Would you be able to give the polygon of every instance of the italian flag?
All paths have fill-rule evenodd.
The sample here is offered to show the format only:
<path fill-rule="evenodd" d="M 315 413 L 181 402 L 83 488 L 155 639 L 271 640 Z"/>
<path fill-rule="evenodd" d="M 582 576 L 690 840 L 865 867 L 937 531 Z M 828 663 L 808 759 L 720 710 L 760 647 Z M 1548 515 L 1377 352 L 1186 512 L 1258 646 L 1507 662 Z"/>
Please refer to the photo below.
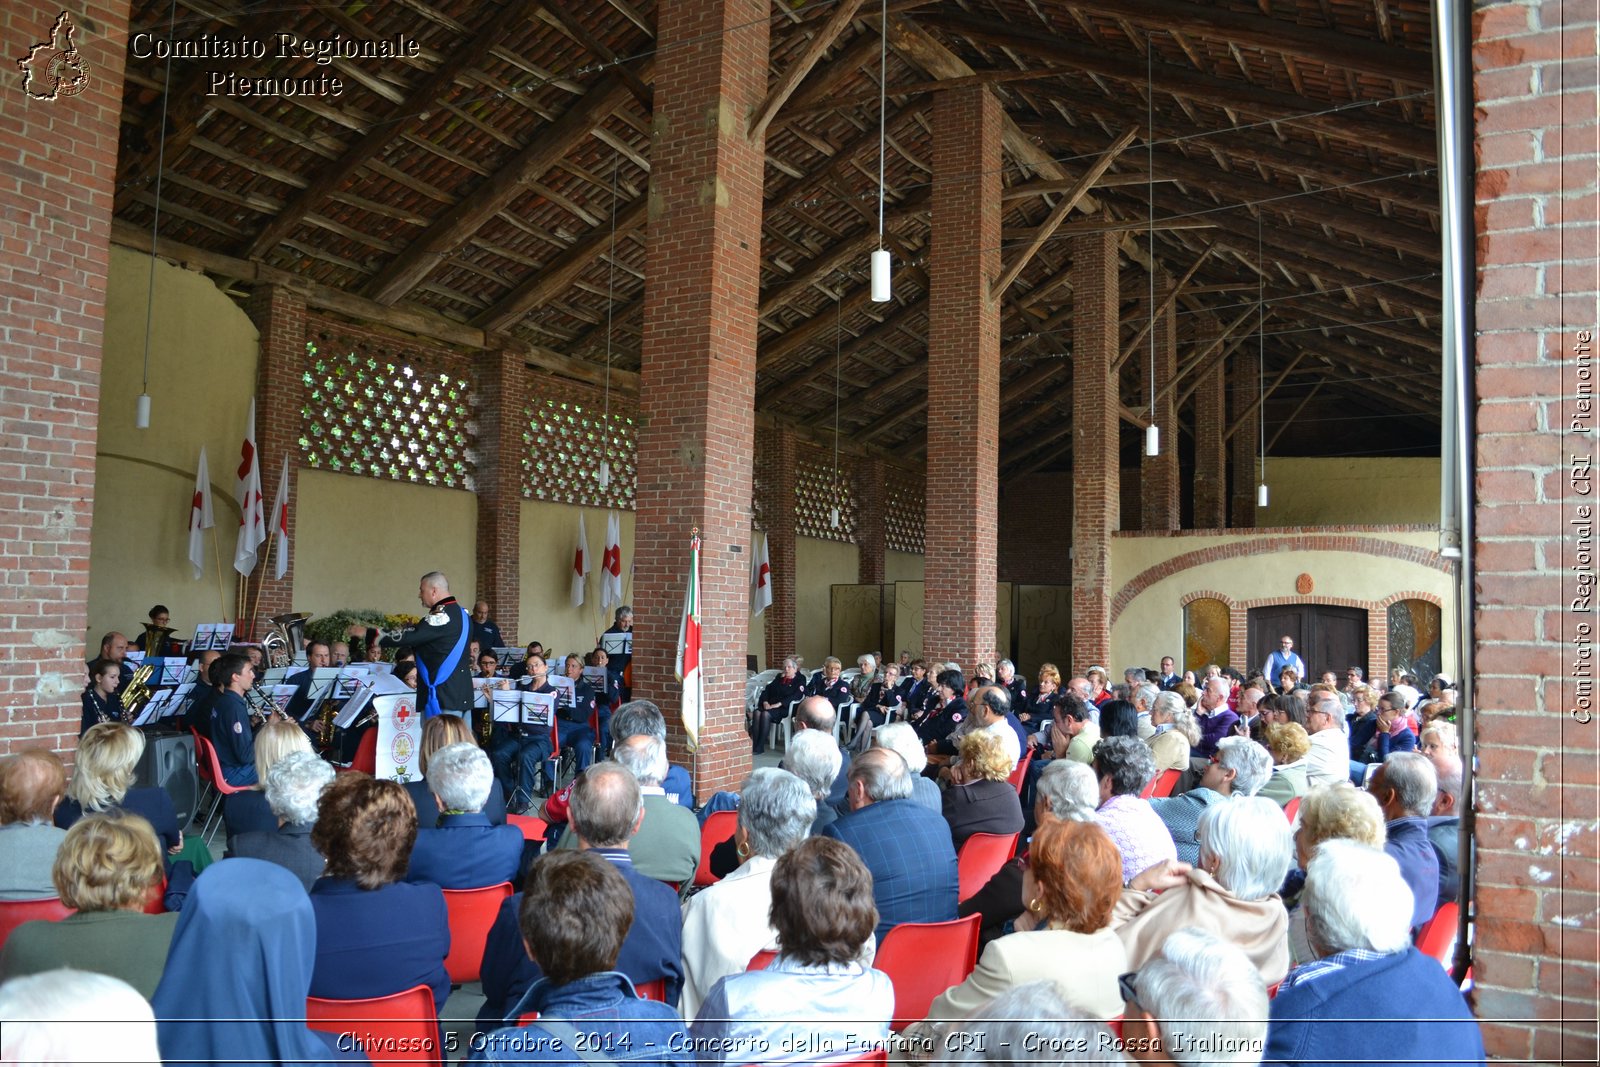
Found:
<path fill-rule="evenodd" d="M 699 569 L 701 541 L 697 529 L 691 535 L 690 550 L 690 566 L 679 636 L 676 674 L 682 685 L 682 720 L 688 739 L 688 747 L 692 752 L 697 746 L 704 719 L 703 682 L 701 667 L 701 627 L 699 613 Z"/>

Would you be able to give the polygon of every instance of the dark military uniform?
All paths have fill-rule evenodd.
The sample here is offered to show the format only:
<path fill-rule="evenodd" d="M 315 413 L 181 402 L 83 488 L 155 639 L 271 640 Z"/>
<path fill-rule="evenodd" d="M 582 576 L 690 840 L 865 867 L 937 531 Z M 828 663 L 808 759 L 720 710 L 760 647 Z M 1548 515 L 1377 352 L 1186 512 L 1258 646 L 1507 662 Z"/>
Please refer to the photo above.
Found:
<path fill-rule="evenodd" d="M 468 613 L 453 597 L 447 597 L 434 605 L 428 615 L 393 642 L 385 641 L 386 646 L 412 649 L 421 667 L 425 667 L 441 710 L 465 715 L 470 713 L 474 702 L 471 674 L 472 667 L 465 647 L 447 677 L 440 678 L 440 668 L 455 647 L 470 620 Z M 419 669 L 419 699 L 426 707 L 426 694 Z"/>

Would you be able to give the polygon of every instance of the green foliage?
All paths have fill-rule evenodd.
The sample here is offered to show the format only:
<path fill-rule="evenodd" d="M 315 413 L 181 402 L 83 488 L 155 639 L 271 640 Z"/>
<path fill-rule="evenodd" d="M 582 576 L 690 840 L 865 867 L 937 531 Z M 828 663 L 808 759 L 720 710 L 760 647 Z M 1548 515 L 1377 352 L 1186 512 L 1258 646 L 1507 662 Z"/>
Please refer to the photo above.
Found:
<path fill-rule="evenodd" d="M 416 623 L 419 617 L 413 615 L 387 613 L 373 609 L 342 609 L 336 612 L 310 620 L 306 625 L 305 631 L 308 638 L 330 642 L 348 639 L 348 635 L 352 626 L 371 627 L 388 630 Z"/>

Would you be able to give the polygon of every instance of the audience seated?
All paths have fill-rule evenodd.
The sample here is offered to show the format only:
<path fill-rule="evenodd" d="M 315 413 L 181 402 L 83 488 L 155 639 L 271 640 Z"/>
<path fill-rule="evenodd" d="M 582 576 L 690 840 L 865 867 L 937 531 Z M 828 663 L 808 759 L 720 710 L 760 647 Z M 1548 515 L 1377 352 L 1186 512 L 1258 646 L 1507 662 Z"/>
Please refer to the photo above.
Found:
<path fill-rule="evenodd" d="M 74 760 L 74 767 L 66 798 L 56 807 L 54 824 L 66 830 L 83 815 L 118 808 L 140 815 L 150 823 L 165 849 L 175 852 L 182 847 L 182 837 L 170 796 L 159 786 L 131 788 L 138 763 L 145 750 L 146 742 L 142 731 L 118 722 L 105 722 L 92 727 L 80 738 Z"/>
<path fill-rule="evenodd" d="M 1198 843 L 1195 835 L 1200 815 L 1211 806 L 1229 801 L 1235 796 L 1254 796 L 1266 782 L 1272 772 L 1272 757 L 1264 747 L 1245 737 L 1225 737 L 1218 742 L 1196 787 L 1179 796 L 1151 799 L 1149 804 L 1168 830 L 1175 845 L 1178 859 L 1191 864 L 1198 862 Z"/>
<path fill-rule="evenodd" d="M 1201 690 L 1198 711 L 1200 740 L 1191 750 L 1191 758 L 1209 759 L 1220 740 L 1231 735 L 1234 723 L 1238 721 L 1238 714 L 1229 708 L 1230 685 L 1228 679 L 1220 676 L 1207 678 Z"/>
<path fill-rule="evenodd" d="M 1295 723 L 1271 721 L 1264 724 L 1261 730 L 1262 742 L 1271 754 L 1273 762 L 1272 774 L 1257 794 L 1285 807 L 1294 798 L 1304 796 L 1308 790 L 1307 768 L 1305 758 L 1310 746 L 1310 739 L 1304 728 Z"/>
<path fill-rule="evenodd" d="M 693 1019 L 715 983 L 726 975 L 742 972 L 756 952 L 774 948 L 777 935 L 770 921 L 772 871 L 780 855 L 808 836 L 816 805 L 808 786 L 793 774 L 776 768 L 757 768 L 743 784 L 734 841 L 743 864 L 729 876 L 690 898 L 684 908 L 683 931 L 684 990 L 681 1005 L 685 1018 Z"/>
<path fill-rule="evenodd" d="M 1133 1060 L 1187 1065 L 1260 1064 L 1267 1033 L 1268 996 L 1264 980 L 1244 951 L 1208 930 L 1189 926 L 1173 932 L 1156 953 L 1135 972 L 1122 977 L 1123 1039 Z"/>
<path fill-rule="evenodd" d="M 770 920 L 777 933 L 778 955 L 765 969 L 732 973 L 718 980 L 701 1006 L 692 1031 L 703 1065 L 809 1063 L 851 1058 L 886 1040 L 895 1002 L 893 986 L 887 975 L 862 962 L 864 952 L 869 955 L 877 913 L 872 901 L 871 876 L 851 847 L 827 838 L 809 837 L 781 855 L 770 878 Z M 802 1015 L 806 1041 L 793 1041 Z M 819 1049 L 839 1050 L 833 1057 Z"/>
<path fill-rule="evenodd" d="M 1320 843 L 1328 840 L 1349 839 L 1381 849 L 1386 839 L 1382 810 L 1371 794 L 1355 788 L 1345 781 L 1313 789 L 1302 798 L 1294 840 L 1297 862 L 1286 879 L 1282 893 L 1290 909 L 1289 943 L 1292 966 L 1307 962 L 1314 958 L 1305 934 L 1305 912 L 1297 905 L 1305 870 Z"/>
<path fill-rule="evenodd" d="M 162 1057 L 166 1063 L 301 1063 L 366 1062 L 364 1054 L 338 1051 L 336 1035 L 309 1030 L 303 1018 L 307 994 L 318 994 L 311 982 L 317 955 L 318 926 L 309 900 L 290 871 L 265 861 L 240 858 L 217 862 L 199 875 L 176 925 L 164 973 L 152 999 Z M 378 929 L 376 916 L 360 942 L 369 954 Z M 392 932 L 397 925 L 392 914 L 381 917 L 383 931 Z"/>
<path fill-rule="evenodd" d="M 149 823 L 141 815 L 115 810 L 83 817 L 69 829 L 54 862 L 53 880 L 61 902 L 76 912 L 60 921 L 26 921 L 13 932 L 0 952 L 0 980 L 65 967 L 111 975 L 130 984 L 145 998 L 153 994 L 161 977 L 178 917 L 172 913 L 150 915 L 143 912 L 164 880 L 163 851 Z"/>
<path fill-rule="evenodd" d="M 528 952 L 543 974 L 507 1014 L 508 1019 L 538 1012 L 537 1021 L 496 1030 L 471 1051 L 465 1062 L 482 1064 L 605 1062 L 693 1064 L 685 1026 L 674 1008 L 639 998 L 627 976 L 615 970 L 622 946 L 635 920 L 633 891 L 617 866 L 590 851 L 548 854 L 530 868 L 520 913 L 520 927 Z M 587 1055 L 579 1055 L 580 1039 L 588 1044 Z"/>
<path fill-rule="evenodd" d="M 1341 728 L 1342 710 L 1338 700 L 1330 696 L 1323 696 L 1306 706 L 1304 726 L 1310 736 L 1310 746 L 1306 757 L 1307 779 L 1308 786 L 1313 788 L 1349 780 L 1350 764 L 1347 740 Z"/>
<path fill-rule="evenodd" d="M 1016 764 L 997 734 L 987 729 L 978 729 L 962 737 L 959 761 L 951 767 L 952 783 L 943 793 L 942 814 L 948 824 L 954 847 L 958 851 L 970 836 L 976 833 L 1004 834 L 1021 833 L 1024 822 L 1018 792 L 1008 779 Z M 1002 718 L 999 724 L 1009 733 Z"/>
<path fill-rule="evenodd" d="M 1172 835 L 1146 799 L 1141 798 L 1140 793 L 1156 773 L 1150 747 L 1135 737 L 1105 739 L 1096 748 L 1092 767 L 1098 780 L 1100 801 L 1094 818 L 1119 849 L 1124 883 L 1130 882 L 1141 872 L 1159 863 L 1178 858 Z"/>
<path fill-rule="evenodd" d="M 227 853 L 228 857 L 249 857 L 276 863 L 292 871 L 308 892 L 324 871 L 325 860 L 312 843 L 311 837 L 316 821 L 321 794 L 335 776 L 332 766 L 311 752 L 297 751 L 286 755 L 275 763 L 263 778 L 266 801 L 277 822 L 275 831 L 252 831 L 240 834 L 231 841 Z"/>
<path fill-rule="evenodd" d="M 5 982 L 0 988 L 0 1061 L 9 1064 L 160 1063 L 155 1017 L 146 998 L 121 979 L 102 974 L 63 968 Z"/>
<path fill-rule="evenodd" d="M 386 996 L 422 984 L 432 988 L 436 1007 L 442 1009 L 451 987 L 444 963 L 451 942 L 444 898 L 437 885 L 403 883 L 416 835 L 415 811 L 405 790 L 398 782 L 374 779 L 358 771 L 338 775 L 322 794 L 311 842 L 327 859 L 326 871 L 309 893 L 315 919 L 314 966 L 310 994 L 330 999 L 354 999 Z"/>
<path fill-rule="evenodd" d="M 466 742 L 477 744 L 467 719 L 455 715 L 441 714 L 426 721 L 418 754 L 418 768 L 423 778 L 403 783 L 416 808 L 419 831 L 437 827 L 440 813 L 428 775 L 431 760 L 434 754 L 446 746 Z M 505 789 L 498 778 L 492 778 L 489 794 L 481 809 L 492 825 L 506 825 Z"/>
<path fill-rule="evenodd" d="M 274 718 L 265 723 L 256 735 L 253 751 L 256 774 L 249 788 L 224 797 L 224 823 L 229 846 L 237 835 L 253 832 L 274 832 L 278 825 L 277 818 L 272 812 L 262 785 L 274 764 L 292 752 L 312 752 L 309 739 L 303 729 L 295 722 Z"/>
<path fill-rule="evenodd" d="M 613 715 L 610 725 L 613 758 L 617 759 L 615 747 L 632 737 L 646 734 L 658 738 L 664 746 L 666 741 L 666 725 L 660 709 L 651 701 L 635 700 L 620 705 Z M 660 783 L 663 795 L 671 802 L 692 810 L 694 803 L 689 775 L 683 767 L 669 764 L 666 774 Z M 555 835 L 559 835 L 567 821 L 567 802 L 571 787 L 570 783 L 546 800 L 543 806 L 543 815 Z"/>
<path fill-rule="evenodd" d="M 1432 814 L 1437 791 L 1437 776 L 1433 764 L 1418 752 L 1392 753 L 1373 776 L 1368 789 L 1378 801 L 1386 820 L 1384 850 L 1395 859 L 1414 897 L 1411 923 L 1413 931 L 1431 918 L 1438 905 L 1438 860 L 1428 836 L 1427 818 Z"/>
<path fill-rule="evenodd" d="M 1092 764 L 1095 746 L 1101 735 L 1096 719 L 1097 709 L 1070 688 L 1056 697 L 1050 737 L 1051 757 L 1072 759 L 1085 764 Z"/>
<path fill-rule="evenodd" d="M 1115 919 L 1132 967 L 1142 967 L 1175 931 L 1191 926 L 1203 928 L 1243 948 L 1269 985 L 1282 979 L 1288 968 L 1287 915 L 1277 892 L 1292 861 L 1290 831 L 1280 808 L 1263 798 L 1245 797 L 1205 810 L 1198 827 L 1199 863 L 1193 867 L 1170 861 L 1140 874 L 1123 893 Z"/>
<path fill-rule="evenodd" d="M 1438 765 L 1438 756 L 1448 753 L 1459 758 L 1459 743 L 1455 723 L 1437 719 L 1423 727 L 1419 740 L 1419 751 Z"/>
<path fill-rule="evenodd" d="M 754 747 L 753 752 L 758 755 L 765 752 L 772 725 L 788 717 L 790 705 L 802 698 L 805 692 L 806 680 L 800 673 L 798 660 L 793 657 L 785 657 L 780 674 L 764 687 L 759 696 L 750 731 Z"/>
<path fill-rule="evenodd" d="M 444 889 L 471 889 L 517 881 L 522 858 L 524 836 L 515 826 L 492 824 L 482 809 L 495 779 L 488 755 L 471 741 L 448 745 L 434 754 L 430 764 L 429 787 L 440 813 L 436 828 L 418 828 L 406 877 L 407 882 L 432 883 Z"/>
<path fill-rule="evenodd" d="M 630 842 L 644 816 L 643 798 L 635 777 L 618 763 L 607 761 L 595 764 L 575 780 L 570 796 L 570 833 L 576 837 L 579 849 L 593 852 L 619 869 L 633 894 L 634 921 L 623 942 L 614 967 L 636 984 L 662 979 L 668 1004 L 677 1005 L 682 981 L 681 918 L 677 896 L 666 884 L 640 874 L 631 863 Z M 477 1016 L 480 1031 L 492 1030 L 507 1022 L 509 1011 L 543 974 L 523 948 L 520 919 L 524 894 L 520 892 L 504 900 L 486 942 L 480 975 L 485 1001 Z"/>
<path fill-rule="evenodd" d="M 904 761 L 890 750 L 874 748 L 852 760 L 849 771 L 849 812 L 822 832 L 853 847 L 871 872 L 879 920 L 875 934 L 879 942 L 892 926 L 906 922 L 940 922 L 956 918 L 958 884 L 956 856 L 946 821 L 912 801 L 911 775 Z"/>
<path fill-rule="evenodd" d="M 1109 923 L 1122 889 L 1121 862 L 1115 845 L 1101 827 L 1088 822 L 1049 820 L 1033 838 L 1022 889 L 1027 911 L 1016 923 L 1017 931 L 987 944 L 975 969 L 966 980 L 934 999 L 927 1019 L 907 1030 L 906 1037 L 914 1049 L 922 1037 L 935 1049 L 944 1043 L 946 1032 L 1010 988 L 1039 980 L 1052 980 L 1074 1013 L 1107 1020 L 1121 1010 L 1116 977 L 1126 969 L 1126 952 Z"/>
<path fill-rule="evenodd" d="M 964 1022 L 959 1038 L 931 1050 L 939 1066 L 994 1064 L 999 1067 L 1015 1067 L 1020 1064 L 1066 1064 L 1070 1063 L 1127 1064 L 1104 1020 L 1086 1019 L 1072 1010 L 1054 982 L 1041 981 L 1018 986 L 1000 995 Z"/>
<path fill-rule="evenodd" d="M 839 813 L 828 800 L 844 763 L 844 755 L 830 733 L 808 729 L 794 734 L 781 762 L 781 766 L 805 782 L 817 803 L 817 812 L 810 829 L 811 834 L 816 834 L 836 819 Z"/>
<path fill-rule="evenodd" d="M 1463 766 L 1460 757 L 1449 751 L 1443 751 L 1431 758 L 1437 773 L 1437 792 L 1431 815 L 1426 821 L 1429 842 L 1433 845 L 1439 868 L 1439 903 L 1456 902 L 1459 892 L 1459 803 L 1462 786 Z"/>
<path fill-rule="evenodd" d="M 1291 971 L 1271 1003 L 1266 1059 L 1283 1064 L 1378 1062 L 1386 1063 L 1481 1064 L 1486 1057 L 1480 1029 L 1447 971 L 1411 945 L 1409 889 L 1401 869 L 1390 855 L 1354 841 L 1323 842 L 1309 863 L 1302 901 L 1308 937 L 1316 959 Z"/>
<path fill-rule="evenodd" d="M 1166 691 L 1158 694 L 1153 701 L 1149 718 L 1154 733 L 1146 739 L 1154 757 L 1157 773 L 1167 770 L 1186 771 L 1189 766 L 1189 751 L 1200 740 L 1200 730 L 1192 712 L 1176 692 Z"/>
<path fill-rule="evenodd" d="M 913 727 L 904 721 L 885 725 L 874 729 L 872 747 L 888 749 L 897 752 L 905 760 L 913 782 L 912 798 L 914 802 L 935 812 L 942 812 L 942 792 L 934 780 L 924 776 L 923 772 L 927 765 L 927 754 Z M 847 778 L 848 767 L 843 767 L 843 771 Z"/>
<path fill-rule="evenodd" d="M 618 742 L 614 750 L 614 759 L 635 776 L 644 799 L 644 820 L 629 845 L 634 867 L 643 876 L 678 885 L 689 881 L 698 867 L 700 855 L 700 825 L 692 811 L 668 799 L 662 785 L 668 766 L 664 741 L 652 734 L 633 734 Z M 558 846 L 560 850 L 572 850 L 579 847 L 572 834 L 564 834 Z M 613 718 L 613 729 L 620 716 Z"/>
<path fill-rule="evenodd" d="M 0 852 L 7 858 L 0 866 L 0 900 L 26 900 L 56 896 L 52 875 L 53 863 L 66 832 L 52 824 L 53 815 L 65 792 L 66 775 L 62 762 L 52 752 L 42 749 L 25 749 L 0 761 Z"/>

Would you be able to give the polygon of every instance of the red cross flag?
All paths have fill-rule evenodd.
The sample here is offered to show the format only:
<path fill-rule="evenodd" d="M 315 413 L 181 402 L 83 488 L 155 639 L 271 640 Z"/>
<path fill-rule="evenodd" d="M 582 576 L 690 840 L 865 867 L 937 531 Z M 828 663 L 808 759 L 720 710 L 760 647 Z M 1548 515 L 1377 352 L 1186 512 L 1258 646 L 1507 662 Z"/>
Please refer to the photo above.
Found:
<path fill-rule="evenodd" d="M 771 571 L 768 550 L 768 540 L 765 534 L 753 535 L 752 551 L 750 608 L 752 617 L 758 617 L 773 603 L 771 580 Z"/>
<path fill-rule="evenodd" d="M 581 607 L 584 602 L 586 578 L 590 570 L 588 559 L 585 516 L 580 512 L 578 516 L 577 538 L 574 552 L 571 582 L 571 602 L 573 607 Z"/>
<path fill-rule="evenodd" d="M 622 603 L 623 597 L 619 519 L 616 511 L 611 511 L 608 516 L 607 531 L 602 566 L 602 609 L 609 609 Z"/>
<path fill-rule="evenodd" d="M 197 468 L 195 488 L 192 497 L 188 528 L 188 557 L 193 567 L 195 580 L 201 579 L 203 567 L 203 550 L 202 531 L 214 526 L 206 452 L 203 445 L 200 450 Z"/>
<path fill-rule="evenodd" d="M 241 458 L 237 473 L 236 495 L 241 511 L 241 520 L 236 547 L 234 569 L 242 575 L 249 575 L 257 563 L 259 546 L 267 537 L 259 462 L 256 447 L 256 406 L 253 398 L 250 405 L 246 434 L 241 447 Z"/>

